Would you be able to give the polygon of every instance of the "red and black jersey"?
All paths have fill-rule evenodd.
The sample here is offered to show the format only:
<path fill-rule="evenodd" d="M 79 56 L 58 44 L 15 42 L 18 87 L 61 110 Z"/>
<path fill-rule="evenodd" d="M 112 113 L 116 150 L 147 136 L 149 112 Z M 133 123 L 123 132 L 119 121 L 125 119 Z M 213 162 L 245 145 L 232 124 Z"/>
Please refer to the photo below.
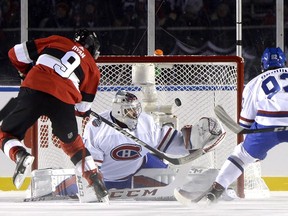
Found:
<path fill-rule="evenodd" d="M 70 39 L 60 36 L 55 35 L 46 38 L 38 39 L 25 42 L 24 43 L 15 45 L 12 49 L 10 49 L 8 54 L 12 63 L 18 70 L 20 72 L 27 75 L 21 85 L 21 86 L 45 92 L 54 96 L 64 102 L 70 104 L 82 103 L 80 111 L 88 110 L 94 99 L 100 79 L 100 73 L 95 61 L 87 49 L 86 49 L 80 44 Z"/>

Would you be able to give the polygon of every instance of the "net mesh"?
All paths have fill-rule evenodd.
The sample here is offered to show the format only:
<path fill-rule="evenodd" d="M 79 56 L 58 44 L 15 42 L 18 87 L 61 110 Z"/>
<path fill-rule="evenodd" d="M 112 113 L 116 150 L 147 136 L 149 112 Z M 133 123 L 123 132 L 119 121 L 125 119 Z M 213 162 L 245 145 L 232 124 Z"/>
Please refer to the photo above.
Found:
<path fill-rule="evenodd" d="M 222 105 L 229 114 L 236 120 L 237 118 L 237 87 L 238 77 L 242 76 L 239 71 L 239 65 L 236 60 L 228 62 L 224 61 L 213 61 L 213 57 L 202 57 L 201 61 L 194 61 L 193 58 L 183 57 L 184 61 L 179 61 L 179 58 L 167 57 L 163 59 L 158 57 L 151 57 L 147 60 L 140 58 L 126 57 L 125 61 L 121 61 L 114 57 L 115 62 L 110 59 L 106 63 L 104 60 L 98 63 L 101 73 L 101 79 L 97 94 L 92 107 L 93 111 L 100 113 L 111 108 L 112 99 L 118 90 L 126 90 L 135 94 L 144 105 L 146 104 L 145 86 L 134 85 L 132 82 L 132 69 L 139 64 L 149 65 L 153 64 L 155 71 L 155 83 L 156 95 L 157 101 L 152 103 L 157 106 L 167 106 L 171 108 L 172 112 L 167 117 L 175 120 L 177 129 L 181 129 L 183 126 L 194 124 L 202 117 L 216 117 L 213 110 L 216 105 Z M 58 167 L 68 168 L 74 167 L 68 157 L 61 151 L 58 138 L 52 134 L 51 124 L 47 117 L 43 116 L 38 122 L 38 168 Z M 217 149 L 194 161 L 193 165 L 208 168 L 220 168 L 237 143 L 237 136 L 228 130 L 226 136 L 223 142 Z M 82 134 L 85 123 L 89 119 L 78 119 L 79 134 Z M 181 101 L 181 106 L 178 106 L 174 103 L 176 98 Z M 160 112 L 156 112 L 158 117 L 162 115 L 168 115 Z"/>

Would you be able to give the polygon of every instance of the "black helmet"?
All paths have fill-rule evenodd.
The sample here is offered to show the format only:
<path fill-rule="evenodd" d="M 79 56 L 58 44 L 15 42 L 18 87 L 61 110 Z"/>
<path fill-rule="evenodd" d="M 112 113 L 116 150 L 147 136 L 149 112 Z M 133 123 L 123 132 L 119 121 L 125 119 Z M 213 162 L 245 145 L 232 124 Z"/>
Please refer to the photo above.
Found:
<path fill-rule="evenodd" d="M 73 40 L 79 43 L 87 49 L 91 54 L 95 60 L 97 59 L 100 53 L 99 51 L 100 45 L 99 41 L 95 32 L 92 32 L 86 29 L 79 29 L 75 34 Z"/>

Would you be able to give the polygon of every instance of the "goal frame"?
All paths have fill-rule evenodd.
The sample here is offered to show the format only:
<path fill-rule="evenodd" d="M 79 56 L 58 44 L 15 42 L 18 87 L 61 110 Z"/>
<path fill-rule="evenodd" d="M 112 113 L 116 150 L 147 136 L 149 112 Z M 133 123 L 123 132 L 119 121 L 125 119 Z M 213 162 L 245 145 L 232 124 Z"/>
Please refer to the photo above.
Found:
<path fill-rule="evenodd" d="M 192 62 L 199 63 L 220 62 L 232 62 L 237 64 L 237 112 L 237 120 L 239 119 L 240 115 L 241 108 L 242 94 L 244 86 L 244 58 L 237 56 L 188 56 L 183 56 L 100 56 L 97 60 L 97 64 L 105 63 L 109 64 L 110 63 L 160 63 L 171 63 L 175 62 L 180 63 L 187 63 Z M 38 155 L 38 126 L 36 122 L 27 132 L 25 138 L 24 142 L 27 147 L 31 148 L 32 155 Z M 244 191 L 244 173 L 237 179 L 237 195 L 242 198 L 246 197 L 245 196 Z M 34 164 L 33 162 L 32 170 L 37 169 L 38 165 L 38 157 L 35 157 Z M 237 139 L 237 144 L 243 141 L 243 136 L 238 134 Z"/>

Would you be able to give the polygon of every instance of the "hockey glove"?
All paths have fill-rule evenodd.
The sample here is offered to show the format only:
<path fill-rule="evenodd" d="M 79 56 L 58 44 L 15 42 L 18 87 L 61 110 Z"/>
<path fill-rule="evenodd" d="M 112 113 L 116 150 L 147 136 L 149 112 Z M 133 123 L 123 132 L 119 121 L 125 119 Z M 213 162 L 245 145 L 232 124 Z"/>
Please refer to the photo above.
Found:
<path fill-rule="evenodd" d="M 89 117 L 90 113 L 91 113 L 91 109 L 87 110 L 89 111 L 81 112 L 77 110 L 75 110 L 75 114 L 76 116 L 86 118 L 84 117 Z"/>

